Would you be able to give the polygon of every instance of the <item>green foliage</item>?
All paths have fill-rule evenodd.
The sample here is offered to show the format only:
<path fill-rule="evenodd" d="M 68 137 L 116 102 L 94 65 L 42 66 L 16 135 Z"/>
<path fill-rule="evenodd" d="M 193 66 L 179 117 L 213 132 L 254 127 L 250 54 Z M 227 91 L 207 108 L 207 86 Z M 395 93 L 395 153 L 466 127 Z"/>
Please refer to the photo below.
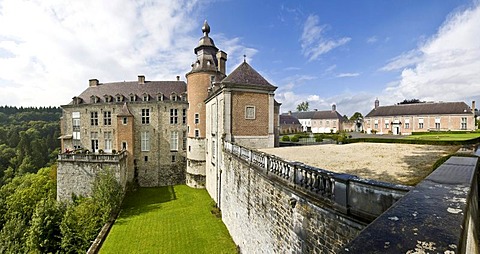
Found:
<path fill-rule="evenodd" d="M 106 222 L 109 218 L 111 214 L 116 212 L 119 208 L 124 196 L 124 192 L 122 187 L 116 179 L 112 171 L 110 170 L 105 170 L 97 175 L 93 184 L 92 189 L 92 199 L 94 200 L 95 204 L 99 206 L 100 211 L 102 215 L 102 219 Z"/>
<path fill-rule="evenodd" d="M 95 203 L 93 199 L 87 198 L 79 200 L 81 201 L 77 204 L 72 204 L 68 206 L 60 226 L 61 233 L 62 237 L 61 242 L 61 248 L 66 253 L 85 253 L 93 240 L 103 225 L 102 215 L 100 213 L 100 207 Z"/>
<path fill-rule="evenodd" d="M 287 142 L 290 141 L 290 137 L 287 135 L 282 136 L 282 139 L 280 140 L 285 141 Z"/>
<path fill-rule="evenodd" d="M 296 135 L 294 136 L 289 140 L 292 142 L 299 142 L 299 137 Z"/>
<path fill-rule="evenodd" d="M 363 119 L 363 115 L 359 112 L 355 112 L 350 118 L 350 119 L 348 120 L 353 121 L 360 119 Z"/>
<path fill-rule="evenodd" d="M 61 237 L 60 224 L 62 220 L 62 216 L 64 213 L 64 206 L 51 199 L 43 199 L 37 205 L 33 215 L 30 228 L 28 229 L 27 246 L 30 252 L 35 253 L 56 253 L 60 248 Z"/>
<path fill-rule="evenodd" d="M 59 122 L 61 114 L 61 108 L 21 108 L 2 106 L 0 109 L 0 186 L 12 178 L 11 172 L 15 176 L 28 173 L 36 173 L 40 168 L 54 164 L 60 143 L 58 139 L 60 132 Z M 10 167 L 13 169 L 9 171 L 9 177 L 5 178 L 5 173 Z"/>
<path fill-rule="evenodd" d="M 309 103 L 308 101 L 304 101 L 297 105 L 297 111 L 308 111 L 309 107 Z"/>

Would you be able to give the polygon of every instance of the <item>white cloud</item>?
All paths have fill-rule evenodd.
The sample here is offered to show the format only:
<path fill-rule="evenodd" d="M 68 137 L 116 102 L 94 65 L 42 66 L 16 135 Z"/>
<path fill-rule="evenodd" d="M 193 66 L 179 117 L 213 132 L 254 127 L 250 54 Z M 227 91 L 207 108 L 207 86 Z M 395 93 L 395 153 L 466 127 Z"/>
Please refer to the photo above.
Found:
<path fill-rule="evenodd" d="M 369 44 L 372 44 L 377 42 L 378 40 L 379 39 L 375 36 L 370 36 L 372 37 L 367 38 L 366 42 Z"/>
<path fill-rule="evenodd" d="M 405 99 L 418 98 L 423 100 L 440 101 L 464 101 L 468 103 L 471 99 L 480 99 L 480 38 L 477 34 L 480 34 L 480 5 L 476 3 L 474 7 L 451 14 L 439 29 L 437 33 L 430 38 L 422 45 L 393 59 L 382 69 L 388 71 L 402 69 L 399 80 L 385 89 L 384 96 L 389 104 Z"/>
<path fill-rule="evenodd" d="M 215 38 L 216 44 L 220 49 L 228 53 L 227 68 L 228 66 L 227 72 L 233 71 L 234 69 L 244 61 L 244 57 L 245 55 L 245 60 L 249 63 L 253 62 L 253 58 L 258 51 L 254 48 L 246 46 L 241 43 L 242 39 L 238 37 L 232 38 L 231 39 L 226 37 L 222 34 L 215 34 L 211 36 Z"/>
<path fill-rule="evenodd" d="M 176 75 L 184 76 L 190 69 L 190 64 L 196 59 L 193 50 L 202 34 L 200 29 L 203 21 L 197 16 L 202 7 L 196 0 L 164 1 L 153 1 L 145 0 L 135 1 L 123 0 L 101 1 L 87 0 L 83 1 L 65 0 L 44 1 L 2 0 L 0 6 L 0 103 L 21 106 L 39 106 L 67 104 L 72 97 L 81 93 L 88 85 L 88 79 L 96 78 L 103 82 L 109 82 L 123 80 L 136 80 L 137 74 L 144 74 L 148 80 L 174 80 Z M 223 38 L 227 45 L 216 45 L 229 53 L 229 64 L 238 63 L 244 53 L 249 59 L 255 55 L 256 50 L 241 45 L 241 39 Z M 216 24 L 210 24 L 214 33 Z"/>
<path fill-rule="evenodd" d="M 352 39 L 348 37 L 344 37 L 336 40 L 334 39 L 327 38 L 323 36 L 324 31 L 327 29 L 327 25 L 320 25 L 318 16 L 314 15 L 309 15 L 307 19 L 304 24 L 303 31 L 302 35 L 300 39 L 302 50 L 303 55 L 311 61 L 317 59 L 322 55 L 332 50 L 349 42 Z"/>
<path fill-rule="evenodd" d="M 338 78 L 351 77 L 356 77 L 360 75 L 360 73 L 341 73 L 335 76 Z"/>

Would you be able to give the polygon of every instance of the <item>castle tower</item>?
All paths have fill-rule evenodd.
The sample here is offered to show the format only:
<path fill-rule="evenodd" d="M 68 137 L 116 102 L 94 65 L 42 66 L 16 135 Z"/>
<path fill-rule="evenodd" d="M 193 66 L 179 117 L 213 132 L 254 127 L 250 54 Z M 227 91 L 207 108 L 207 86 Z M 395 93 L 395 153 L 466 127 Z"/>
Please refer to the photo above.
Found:
<path fill-rule="evenodd" d="M 205 155 L 206 151 L 206 113 L 205 100 L 208 95 L 208 90 L 212 88 L 215 82 L 219 82 L 225 77 L 227 56 L 225 52 L 218 50 L 213 41 L 208 35 L 210 32 L 210 27 L 206 20 L 202 28 L 203 35 L 194 51 L 197 57 L 196 61 L 192 65 L 192 70 L 186 74 L 187 82 L 187 91 L 189 106 L 187 113 L 187 133 L 187 158 L 186 181 L 188 186 L 196 188 L 204 188 L 206 171 L 205 166 L 206 159 Z"/>

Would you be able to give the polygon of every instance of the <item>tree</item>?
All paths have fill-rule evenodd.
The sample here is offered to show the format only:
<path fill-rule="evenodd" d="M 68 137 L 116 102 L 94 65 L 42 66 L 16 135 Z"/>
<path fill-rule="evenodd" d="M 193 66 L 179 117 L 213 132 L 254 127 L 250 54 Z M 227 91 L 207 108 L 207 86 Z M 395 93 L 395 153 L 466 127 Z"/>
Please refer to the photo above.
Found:
<path fill-rule="evenodd" d="M 124 192 L 122 187 L 115 178 L 113 173 L 109 168 L 97 175 L 93 183 L 92 190 L 92 198 L 102 211 L 103 219 L 105 222 L 109 219 L 110 215 L 118 210 L 122 200 L 123 200 Z"/>
<path fill-rule="evenodd" d="M 412 99 L 408 100 L 406 99 L 403 101 L 398 103 L 399 105 L 404 104 L 411 104 L 420 103 L 424 103 L 418 99 Z"/>
<path fill-rule="evenodd" d="M 45 199 L 40 201 L 37 205 L 31 221 L 31 225 L 28 230 L 27 245 L 29 253 L 56 253 L 60 248 L 61 236 L 60 225 L 64 213 L 61 205 L 57 203 L 55 199 Z"/>
<path fill-rule="evenodd" d="M 359 112 L 355 112 L 350 118 L 350 119 L 348 120 L 353 121 L 360 119 L 363 119 L 363 115 Z"/>
<path fill-rule="evenodd" d="M 308 111 L 309 107 L 309 103 L 308 101 L 304 101 L 297 105 L 297 111 Z"/>

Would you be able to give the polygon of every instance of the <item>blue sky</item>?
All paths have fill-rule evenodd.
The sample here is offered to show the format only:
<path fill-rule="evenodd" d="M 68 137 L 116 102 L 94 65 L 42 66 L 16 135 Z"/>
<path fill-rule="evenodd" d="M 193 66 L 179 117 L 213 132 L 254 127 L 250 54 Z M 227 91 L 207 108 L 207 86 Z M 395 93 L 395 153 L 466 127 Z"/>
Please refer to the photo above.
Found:
<path fill-rule="evenodd" d="M 245 53 L 248 62 L 273 84 L 277 86 L 276 99 L 282 103 L 281 111 L 295 110 L 296 105 L 303 101 L 309 101 L 311 109 L 327 110 L 335 102 L 338 112 L 351 116 L 356 110 L 366 114 L 372 108 L 375 98 L 379 98 L 381 105 L 390 105 L 406 99 L 416 98 L 429 101 L 480 101 L 480 6 L 478 0 L 370 1 L 131 1 L 123 0 L 101 1 L 42 1 L 0 0 L 0 105 L 33 106 L 55 106 L 66 104 L 88 86 L 88 79 L 96 78 L 103 82 L 134 80 L 138 74 L 144 74 L 147 80 L 174 80 L 176 75 L 184 76 L 195 57 L 193 50 L 202 34 L 200 29 L 204 20 L 208 20 L 216 46 L 228 53 L 227 72 L 231 71 L 242 61 Z"/>

